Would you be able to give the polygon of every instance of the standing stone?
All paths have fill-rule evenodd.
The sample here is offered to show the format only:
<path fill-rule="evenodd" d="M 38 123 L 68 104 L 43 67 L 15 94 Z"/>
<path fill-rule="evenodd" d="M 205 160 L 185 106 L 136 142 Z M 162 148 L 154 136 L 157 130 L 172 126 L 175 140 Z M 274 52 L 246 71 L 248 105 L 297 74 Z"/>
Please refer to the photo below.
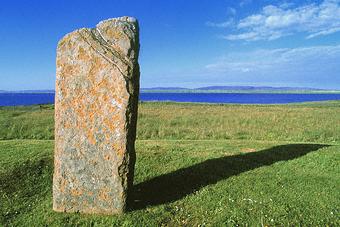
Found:
<path fill-rule="evenodd" d="M 134 173 L 136 128 L 139 86 L 139 67 L 138 63 L 139 45 L 139 39 L 138 22 L 132 17 L 122 17 L 102 21 L 93 29 L 83 28 L 66 35 L 58 44 L 56 66 L 55 129 L 55 146 L 53 188 L 53 207 L 54 211 L 109 214 L 120 213 L 126 209 L 127 197 L 132 186 Z"/>

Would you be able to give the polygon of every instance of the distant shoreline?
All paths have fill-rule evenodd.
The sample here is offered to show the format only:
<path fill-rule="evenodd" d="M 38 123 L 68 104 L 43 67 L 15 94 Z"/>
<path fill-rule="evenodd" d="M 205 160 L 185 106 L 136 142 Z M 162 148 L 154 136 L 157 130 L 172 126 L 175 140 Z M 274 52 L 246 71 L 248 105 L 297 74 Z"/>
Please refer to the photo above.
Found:
<path fill-rule="evenodd" d="M 195 90 L 190 90 L 192 89 L 184 90 L 145 90 L 141 89 L 140 93 L 210 93 L 241 94 L 340 94 L 340 90 Z"/>
<path fill-rule="evenodd" d="M 282 87 L 284 86 L 279 87 L 265 86 L 209 86 L 205 87 L 190 88 L 180 87 L 159 87 L 145 88 L 141 88 L 141 93 L 228 93 L 233 94 L 237 93 L 244 94 L 339 94 L 340 90 L 336 89 L 315 88 L 309 87 Z"/>
<path fill-rule="evenodd" d="M 165 92 L 144 92 L 142 91 L 139 96 L 140 101 L 145 102 L 181 102 L 204 103 L 215 103 L 254 104 L 282 104 L 306 102 L 312 102 L 334 100 L 340 100 L 340 93 L 315 93 L 292 93 L 293 91 L 289 93 L 268 93 L 248 93 L 244 92 L 234 93 L 223 93 L 203 92 L 199 93 L 195 92 L 177 92 L 173 93 Z M 0 93 L 0 106 L 13 106 L 24 105 L 43 104 L 54 103 L 55 99 L 55 93 L 26 93 L 20 92 L 22 93 Z"/>
<path fill-rule="evenodd" d="M 141 88 L 140 93 L 185 93 L 210 94 L 208 93 L 215 94 L 219 93 L 224 94 L 340 94 L 340 90 L 198 90 L 194 89 L 182 90 L 146 90 L 142 89 Z M 55 92 L 53 91 L 0 91 L 0 94 L 55 94 Z"/>

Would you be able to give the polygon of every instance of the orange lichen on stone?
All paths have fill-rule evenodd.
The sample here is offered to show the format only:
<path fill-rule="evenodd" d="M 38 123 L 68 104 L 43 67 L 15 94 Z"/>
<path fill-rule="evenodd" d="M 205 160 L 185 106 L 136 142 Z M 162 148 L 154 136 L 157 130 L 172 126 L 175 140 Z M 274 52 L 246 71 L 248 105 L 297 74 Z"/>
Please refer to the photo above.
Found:
<path fill-rule="evenodd" d="M 90 130 L 88 130 L 87 133 L 87 138 L 90 144 L 95 145 L 96 144 L 96 140 L 94 136 L 94 133 Z"/>
<path fill-rule="evenodd" d="M 88 61 L 90 59 L 89 55 L 87 53 L 84 48 L 80 47 L 79 48 L 78 58 L 79 60 Z"/>
<path fill-rule="evenodd" d="M 65 74 L 68 75 L 72 75 L 77 73 L 78 71 L 79 73 L 79 70 L 76 66 L 72 65 L 66 65 L 65 68 Z"/>
<path fill-rule="evenodd" d="M 111 119 L 106 118 L 103 120 L 104 126 L 110 130 L 111 131 L 112 131 L 116 128 L 115 126 L 115 122 L 117 122 L 119 118 L 118 116 L 114 115 L 111 118 Z"/>
<path fill-rule="evenodd" d="M 104 157 L 105 160 L 110 160 L 111 158 L 112 157 L 108 154 L 104 155 Z"/>
<path fill-rule="evenodd" d="M 89 112 L 88 118 L 91 123 L 91 125 L 94 121 L 95 112 L 91 112 L 90 114 Z"/>
<path fill-rule="evenodd" d="M 109 194 L 107 194 L 111 191 L 107 188 L 102 188 L 104 189 L 100 189 L 98 194 L 98 198 L 102 200 L 107 201 L 109 198 Z"/>
<path fill-rule="evenodd" d="M 61 192 L 65 192 L 66 187 L 67 183 L 67 182 L 64 178 L 60 178 L 60 183 L 59 188 Z"/>
<path fill-rule="evenodd" d="M 105 103 L 107 103 L 109 99 L 109 96 L 107 95 L 103 95 L 102 97 L 102 101 Z"/>
<path fill-rule="evenodd" d="M 91 75 L 95 75 L 103 68 L 102 63 L 102 59 L 98 56 L 97 56 L 93 58 L 92 61 L 91 67 L 89 73 Z"/>
<path fill-rule="evenodd" d="M 71 128 L 72 126 L 69 122 L 65 122 L 64 127 L 67 128 Z"/>
<path fill-rule="evenodd" d="M 121 213 L 126 206 L 128 187 L 132 187 L 135 157 L 134 147 L 129 144 L 135 142 L 135 136 L 139 87 L 139 77 L 138 54 L 139 50 L 138 25 L 135 19 L 127 17 L 123 17 L 100 22 L 95 29 L 80 29 L 65 36 L 59 43 L 57 53 L 55 115 L 55 166 L 53 180 L 53 209 L 59 211 L 93 213 Z"/>
<path fill-rule="evenodd" d="M 115 39 L 118 40 L 122 38 L 123 33 L 121 31 L 117 30 L 107 29 L 106 32 L 107 36 L 111 38 L 111 39 Z"/>
<path fill-rule="evenodd" d="M 71 195 L 76 196 L 81 196 L 83 194 L 82 190 L 78 189 L 71 189 L 70 193 L 71 191 Z"/>
<path fill-rule="evenodd" d="M 125 150 L 124 148 L 119 148 L 121 149 L 117 149 L 117 154 L 121 156 L 124 154 Z"/>

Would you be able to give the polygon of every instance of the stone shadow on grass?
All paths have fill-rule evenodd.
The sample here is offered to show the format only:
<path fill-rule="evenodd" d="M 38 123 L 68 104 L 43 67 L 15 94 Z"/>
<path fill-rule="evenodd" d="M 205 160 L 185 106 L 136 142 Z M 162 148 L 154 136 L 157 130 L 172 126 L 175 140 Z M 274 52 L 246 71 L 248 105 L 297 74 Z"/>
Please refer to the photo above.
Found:
<path fill-rule="evenodd" d="M 267 166 L 277 162 L 291 160 L 303 156 L 310 152 L 315 151 L 321 148 L 329 146 L 330 145 L 310 144 L 289 144 L 277 146 L 267 149 L 261 151 L 217 158 L 207 160 L 202 162 L 185 168 L 179 169 L 173 172 L 158 176 L 134 186 L 129 205 L 129 210 L 138 210 L 151 206 L 163 204 L 175 201 L 187 196 L 204 187 L 228 178 L 263 166 Z"/>

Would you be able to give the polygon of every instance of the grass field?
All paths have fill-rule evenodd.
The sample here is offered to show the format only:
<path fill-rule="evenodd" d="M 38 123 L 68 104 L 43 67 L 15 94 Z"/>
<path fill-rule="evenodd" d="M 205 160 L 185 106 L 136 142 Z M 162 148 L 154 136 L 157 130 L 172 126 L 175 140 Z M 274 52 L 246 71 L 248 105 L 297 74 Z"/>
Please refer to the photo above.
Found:
<path fill-rule="evenodd" d="M 144 103 L 140 105 L 139 109 L 137 138 L 144 140 L 154 139 L 203 140 L 231 140 L 235 139 L 256 140 L 274 140 L 327 143 L 340 143 L 340 102 L 325 102 L 323 103 L 316 103 L 288 105 L 224 105 L 157 103 Z M 48 106 L 16 107 L 0 107 L 0 139 L 4 140 L 13 139 L 54 139 L 54 126 L 53 117 L 54 113 L 53 106 Z"/>
<path fill-rule="evenodd" d="M 340 123 L 340 102 L 317 103 L 288 105 L 217 105 L 195 104 L 153 103 L 142 103 L 139 108 L 136 173 L 133 194 L 134 202 L 129 205 L 129 213 L 117 216 L 109 216 L 56 213 L 52 211 L 53 130 L 53 106 L 9 107 L 0 107 L 0 226 L 91 226 L 275 226 L 279 225 L 328 226 L 339 226 L 340 204 Z"/>

